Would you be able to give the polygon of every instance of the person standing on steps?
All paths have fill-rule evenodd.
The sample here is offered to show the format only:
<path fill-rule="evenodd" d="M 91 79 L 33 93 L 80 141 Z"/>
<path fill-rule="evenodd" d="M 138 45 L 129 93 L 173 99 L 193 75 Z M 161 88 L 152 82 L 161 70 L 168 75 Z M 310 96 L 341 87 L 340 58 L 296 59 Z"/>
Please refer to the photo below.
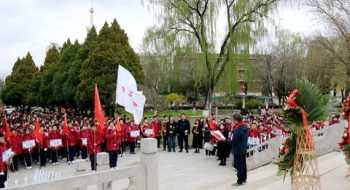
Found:
<path fill-rule="evenodd" d="M 236 186 L 240 186 L 246 183 L 247 179 L 246 155 L 248 146 L 247 144 L 248 142 L 248 132 L 249 130 L 247 124 L 244 123 L 241 115 L 240 114 L 236 114 L 232 116 L 235 124 L 236 124 L 237 128 L 235 129 L 233 134 L 230 139 L 232 147 L 234 159 L 234 166 L 237 170 L 237 182 L 232 185 Z"/>

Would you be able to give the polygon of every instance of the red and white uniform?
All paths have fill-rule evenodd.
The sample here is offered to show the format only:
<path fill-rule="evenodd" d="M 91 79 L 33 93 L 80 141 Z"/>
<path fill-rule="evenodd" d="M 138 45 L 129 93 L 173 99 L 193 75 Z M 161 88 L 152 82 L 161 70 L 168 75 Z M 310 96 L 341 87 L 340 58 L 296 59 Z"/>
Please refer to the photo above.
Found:
<path fill-rule="evenodd" d="M 144 137 L 149 138 L 156 138 L 156 135 L 155 130 L 153 126 L 148 124 L 144 124 L 143 128 L 142 129 L 142 133 Z"/>
<path fill-rule="evenodd" d="M 106 142 L 106 147 L 107 151 L 114 151 L 119 150 L 119 147 L 121 142 L 118 137 L 117 130 L 114 128 L 111 128 L 107 129 L 107 130 L 105 134 Z"/>
<path fill-rule="evenodd" d="M 138 133 L 140 135 L 140 130 L 138 126 L 136 125 L 130 125 L 128 129 L 128 142 L 136 142 L 139 137 L 139 136 L 134 136 L 132 135 Z"/>

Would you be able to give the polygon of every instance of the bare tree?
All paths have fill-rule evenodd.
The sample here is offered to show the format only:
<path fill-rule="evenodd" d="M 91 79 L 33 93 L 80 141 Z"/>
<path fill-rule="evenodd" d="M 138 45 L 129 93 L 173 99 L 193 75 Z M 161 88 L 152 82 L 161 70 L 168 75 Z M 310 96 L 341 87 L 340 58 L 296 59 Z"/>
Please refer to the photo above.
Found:
<path fill-rule="evenodd" d="M 346 84 L 347 82 L 347 91 L 349 91 L 350 85 L 350 79 L 349 81 L 350 73 L 350 0 L 307 0 L 307 5 L 313 8 L 316 12 L 325 22 L 333 32 L 335 32 L 336 36 L 329 38 L 323 38 L 323 40 L 319 40 L 320 44 L 332 54 L 336 60 L 344 65 L 346 69 L 347 79 Z M 334 43 L 334 37 L 340 40 L 340 43 Z"/>

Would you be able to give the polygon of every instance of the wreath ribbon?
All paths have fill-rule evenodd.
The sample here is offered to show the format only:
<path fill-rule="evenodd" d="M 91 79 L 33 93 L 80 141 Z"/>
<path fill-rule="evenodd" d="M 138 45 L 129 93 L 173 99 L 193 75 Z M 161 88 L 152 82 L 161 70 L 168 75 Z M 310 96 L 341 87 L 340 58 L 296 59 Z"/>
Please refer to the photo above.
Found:
<path fill-rule="evenodd" d="M 306 147 L 305 148 L 309 150 L 314 150 L 314 144 L 312 134 L 310 129 L 308 126 L 308 122 L 307 113 L 303 108 L 298 105 L 296 99 L 299 94 L 299 90 L 298 89 L 294 89 L 290 94 L 287 99 L 287 104 L 288 108 L 293 109 L 300 109 L 303 124 L 305 139 L 306 143 Z M 350 117 L 349 118 L 350 120 Z"/>

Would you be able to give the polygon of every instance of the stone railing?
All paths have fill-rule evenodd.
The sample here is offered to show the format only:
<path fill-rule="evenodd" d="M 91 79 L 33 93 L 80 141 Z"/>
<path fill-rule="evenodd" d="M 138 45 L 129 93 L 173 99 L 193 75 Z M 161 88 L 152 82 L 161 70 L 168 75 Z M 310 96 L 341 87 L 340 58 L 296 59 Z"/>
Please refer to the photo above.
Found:
<path fill-rule="evenodd" d="M 279 149 L 283 140 L 279 135 L 275 138 L 271 139 L 260 145 L 253 147 L 248 150 L 247 157 L 247 165 L 248 171 L 262 166 L 268 164 L 272 162 L 278 157 Z M 320 156 L 324 155 L 331 152 L 339 149 L 338 143 L 340 140 L 343 133 L 344 127 L 346 124 L 345 120 L 341 122 L 324 128 L 313 132 L 314 140 L 315 142 L 316 154 Z"/>
<path fill-rule="evenodd" d="M 85 174 L 46 182 L 27 185 L 13 187 L 7 188 L 10 190 L 85 190 L 89 189 L 100 190 L 113 190 L 113 184 L 117 183 L 119 190 L 120 188 L 118 181 L 128 181 L 128 185 L 126 185 L 125 189 L 132 190 L 158 190 L 158 160 L 156 152 L 157 152 L 157 140 L 149 138 L 141 139 L 141 157 L 140 162 L 135 164 L 131 166 L 120 169 L 108 169 L 108 170 Z"/>

